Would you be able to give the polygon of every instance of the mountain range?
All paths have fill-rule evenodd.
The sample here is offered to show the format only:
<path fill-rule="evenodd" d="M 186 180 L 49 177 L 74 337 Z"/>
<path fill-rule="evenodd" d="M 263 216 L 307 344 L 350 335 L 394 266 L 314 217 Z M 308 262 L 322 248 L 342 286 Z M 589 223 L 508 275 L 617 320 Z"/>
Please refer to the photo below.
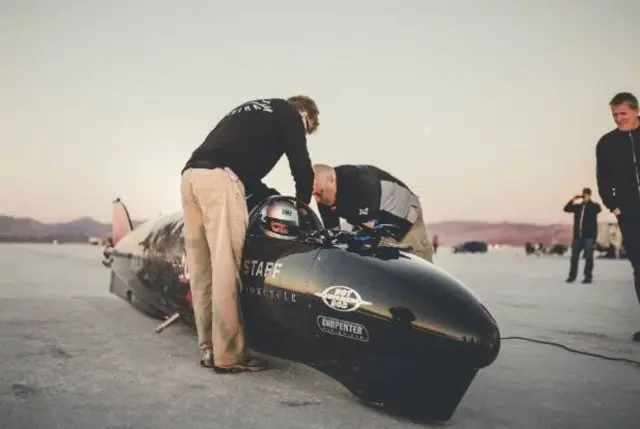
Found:
<path fill-rule="evenodd" d="M 54 240 L 63 241 L 87 242 L 90 237 L 107 237 L 111 235 L 111 223 L 103 223 L 89 217 L 82 217 L 72 221 L 56 223 L 44 223 L 28 217 L 16 217 L 0 215 L 0 241 L 50 241 Z M 135 227 L 144 221 L 132 221 Z"/>
<path fill-rule="evenodd" d="M 437 233 L 441 245 L 453 245 L 463 242 L 475 240 L 485 241 L 490 244 L 515 245 L 519 246 L 527 242 L 541 242 L 547 244 L 555 241 L 560 243 L 567 244 L 571 242 L 572 228 L 570 224 L 550 224 L 544 225 L 527 223 L 474 221 L 454 220 L 431 223 L 427 225 L 430 237 Z M 16 217 L 0 215 L 0 241 L 64 241 L 87 242 L 89 237 L 108 237 L 111 233 L 111 224 L 100 222 L 88 217 L 83 217 L 72 221 L 59 223 L 44 223 L 28 217 Z M 132 221 L 136 227 L 144 220 Z"/>

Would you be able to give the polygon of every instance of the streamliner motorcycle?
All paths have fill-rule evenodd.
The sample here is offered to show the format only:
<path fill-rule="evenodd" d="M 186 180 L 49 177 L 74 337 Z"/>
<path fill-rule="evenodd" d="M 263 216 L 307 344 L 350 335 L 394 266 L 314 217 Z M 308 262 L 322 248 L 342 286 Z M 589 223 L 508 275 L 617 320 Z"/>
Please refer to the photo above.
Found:
<path fill-rule="evenodd" d="M 320 219 L 308 205 L 287 196 L 275 195 L 258 201 L 251 209 L 241 269 L 242 284 L 241 301 L 248 347 L 257 352 L 308 365 L 335 379 L 364 401 L 378 403 L 390 409 L 442 421 L 451 418 L 479 370 L 493 363 L 500 350 L 500 333 L 496 322 L 477 296 L 458 280 L 435 265 L 410 254 L 410 248 L 383 243 L 390 228 L 381 226 L 372 231 L 330 233 L 325 230 Z M 164 216 L 134 227 L 125 205 L 119 199 L 113 202 L 112 243 L 104 252 L 104 265 L 111 269 L 109 290 L 148 315 L 166 320 L 156 329 L 158 333 L 177 319 L 195 328 L 186 263 L 182 212 Z M 281 201 L 289 201 L 302 208 L 299 235 L 291 241 L 267 236 L 261 226 L 266 208 Z"/>

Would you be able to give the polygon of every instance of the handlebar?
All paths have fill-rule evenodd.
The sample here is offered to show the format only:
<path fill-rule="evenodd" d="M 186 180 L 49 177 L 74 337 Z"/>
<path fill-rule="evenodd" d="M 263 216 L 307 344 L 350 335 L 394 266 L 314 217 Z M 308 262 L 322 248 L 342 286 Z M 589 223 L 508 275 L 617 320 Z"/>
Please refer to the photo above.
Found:
<path fill-rule="evenodd" d="M 378 224 L 374 228 L 360 227 L 353 231 L 339 231 L 335 232 L 327 229 L 319 230 L 310 233 L 306 238 L 316 242 L 320 242 L 324 245 L 346 244 L 350 248 L 357 248 L 361 250 L 367 249 L 376 250 L 380 245 L 382 238 L 394 238 L 394 233 L 399 232 L 399 227 L 391 224 Z M 399 250 L 412 250 L 412 247 L 401 243 L 384 243 L 383 246 L 395 248 Z"/>

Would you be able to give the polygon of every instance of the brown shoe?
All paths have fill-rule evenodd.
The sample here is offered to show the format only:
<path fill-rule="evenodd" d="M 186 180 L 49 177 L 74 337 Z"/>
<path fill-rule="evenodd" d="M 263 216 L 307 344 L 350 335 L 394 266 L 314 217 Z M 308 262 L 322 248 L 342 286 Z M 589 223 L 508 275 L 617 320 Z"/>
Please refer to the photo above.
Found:
<path fill-rule="evenodd" d="M 214 372 L 221 374 L 231 374 L 243 372 L 254 372 L 263 371 L 268 369 L 268 362 L 264 360 L 257 359 L 252 357 L 240 362 L 226 366 L 214 366 Z"/>
<path fill-rule="evenodd" d="M 213 368 L 214 366 L 213 352 L 212 349 L 204 349 L 201 353 L 200 366 L 208 368 Z"/>

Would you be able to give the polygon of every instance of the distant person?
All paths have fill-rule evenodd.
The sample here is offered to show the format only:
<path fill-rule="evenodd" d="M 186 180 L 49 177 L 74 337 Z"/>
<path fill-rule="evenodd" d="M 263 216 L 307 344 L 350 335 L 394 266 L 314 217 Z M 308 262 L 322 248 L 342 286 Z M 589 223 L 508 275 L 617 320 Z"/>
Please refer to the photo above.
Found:
<path fill-rule="evenodd" d="M 535 245 L 530 242 L 526 242 L 524 246 L 525 248 L 525 252 L 527 256 L 531 255 L 535 253 Z"/>
<path fill-rule="evenodd" d="M 313 168 L 315 173 L 314 192 L 320 214 L 327 229 L 340 230 L 339 218 L 343 218 L 352 225 L 360 225 L 372 229 L 376 223 L 385 224 L 393 224 L 401 230 L 392 238 L 413 248 L 412 254 L 433 263 L 433 248 L 428 236 L 419 199 L 405 184 L 385 171 L 370 165 L 341 165 L 334 167 L 323 164 L 315 164 Z"/>
<path fill-rule="evenodd" d="M 564 207 L 564 211 L 568 213 L 573 213 L 573 238 L 571 246 L 570 271 L 566 281 L 571 282 L 575 281 L 577 275 L 579 259 L 581 252 L 584 252 L 585 263 L 583 283 L 591 283 L 593 277 L 594 255 L 598 228 L 597 221 L 598 214 L 601 212 L 601 205 L 591 200 L 592 192 L 590 188 L 584 188 L 581 195 L 574 196 Z"/>
<path fill-rule="evenodd" d="M 629 92 L 622 92 L 615 95 L 609 103 L 614 121 L 617 128 L 607 133 L 601 137 L 596 146 L 596 165 L 598 190 L 603 203 L 616 217 L 621 230 L 623 243 L 628 258 L 633 268 L 633 275 L 637 298 L 640 302 L 640 129 L 639 106 L 637 98 Z M 634 334 L 633 341 L 640 341 L 640 330 Z"/>
<path fill-rule="evenodd" d="M 433 251 L 434 254 L 437 254 L 437 250 L 439 246 L 439 236 L 436 234 L 435 234 L 432 241 Z"/>
<path fill-rule="evenodd" d="M 256 193 L 264 193 L 269 189 L 261 182 L 285 153 L 295 182 L 297 199 L 307 203 L 311 200 L 313 185 L 313 171 L 307 146 L 306 135 L 314 132 L 318 126 L 318 109 L 311 97 L 295 96 L 287 99 L 272 98 L 249 101 L 233 109 L 222 119 L 193 153 L 182 170 L 181 195 L 185 227 L 185 239 L 188 269 L 191 274 L 190 285 L 198 335 L 202 366 L 211 367 L 218 373 L 232 373 L 267 369 L 267 362 L 252 358 L 246 350 L 245 337 L 240 310 L 238 278 L 248 220 L 247 196 Z"/>

